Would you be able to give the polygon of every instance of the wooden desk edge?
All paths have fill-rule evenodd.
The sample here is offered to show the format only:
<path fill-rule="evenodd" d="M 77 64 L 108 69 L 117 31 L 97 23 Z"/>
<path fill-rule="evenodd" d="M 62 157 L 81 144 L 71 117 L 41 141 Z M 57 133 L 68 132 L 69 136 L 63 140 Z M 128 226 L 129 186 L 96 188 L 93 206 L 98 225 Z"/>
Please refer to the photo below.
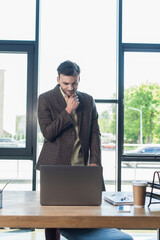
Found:
<path fill-rule="evenodd" d="M 116 216 L 108 217 L 104 216 L 96 217 L 62 217 L 64 218 L 57 216 L 56 217 L 50 216 L 42 216 L 44 217 L 38 216 L 2 216 L 4 217 L 0 217 L 0 227 L 27 228 L 47 228 L 45 227 L 52 228 L 109 228 L 116 227 L 114 228 L 135 229 L 149 229 L 149 228 L 153 229 L 160 228 L 160 221 L 157 221 L 156 217 L 152 216 L 147 217 L 144 221 L 144 217 L 126 216 L 124 217 L 120 216 Z"/>

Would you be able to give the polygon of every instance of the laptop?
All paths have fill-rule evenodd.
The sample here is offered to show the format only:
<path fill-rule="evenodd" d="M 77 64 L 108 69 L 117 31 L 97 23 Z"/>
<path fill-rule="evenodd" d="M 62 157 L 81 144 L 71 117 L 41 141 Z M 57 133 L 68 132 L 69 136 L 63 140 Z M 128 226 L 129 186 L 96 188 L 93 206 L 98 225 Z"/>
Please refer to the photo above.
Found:
<path fill-rule="evenodd" d="M 44 206 L 93 206 L 97 205 L 97 206 L 101 204 L 102 194 L 102 167 L 98 166 L 80 166 L 54 165 L 56 166 L 50 165 L 41 165 L 40 168 L 40 204 Z"/>

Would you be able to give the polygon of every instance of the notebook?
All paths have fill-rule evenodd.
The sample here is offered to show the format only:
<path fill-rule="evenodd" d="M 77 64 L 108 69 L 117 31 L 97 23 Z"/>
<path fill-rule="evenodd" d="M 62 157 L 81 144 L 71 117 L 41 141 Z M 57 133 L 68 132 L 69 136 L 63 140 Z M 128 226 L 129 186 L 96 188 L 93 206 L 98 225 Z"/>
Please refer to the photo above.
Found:
<path fill-rule="evenodd" d="M 83 206 L 99 205 L 101 204 L 102 194 L 102 167 L 98 166 L 68 166 L 64 165 L 60 166 L 58 165 L 54 166 L 48 165 L 40 166 L 40 204 L 44 206 L 54 206 L 58 205 L 65 206 L 74 206 L 72 205 L 78 206 L 85 205 Z"/>
<path fill-rule="evenodd" d="M 134 204 L 133 197 L 133 193 L 121 192 L 107 192 L 109 193 L 105 193 L 104 199 L 108 202 L 114 205 L 132 205 Z"/>

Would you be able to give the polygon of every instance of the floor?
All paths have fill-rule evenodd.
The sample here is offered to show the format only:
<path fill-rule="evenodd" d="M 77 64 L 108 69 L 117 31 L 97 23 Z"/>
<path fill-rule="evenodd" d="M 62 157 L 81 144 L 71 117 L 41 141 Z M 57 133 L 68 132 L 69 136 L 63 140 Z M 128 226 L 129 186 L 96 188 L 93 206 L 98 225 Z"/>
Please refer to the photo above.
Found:
<path fill-rule="evenodd" d="M 29 230 L 25 229 L 20 229 L 22 230 L 16 229 L 9 229 L 5 228 L 7 229 L 0 229 L 0 239 L 7 240 L 41 240 L 45 240 L 44 231 L 43 229 L 37 229 L 34 231 Z M 131 234 L 134 240 L 156 240 L 156 230 L 125 230 L 125 232 Z M 65 238 L 61 237 L 61 240 L 65 240 Z"/>

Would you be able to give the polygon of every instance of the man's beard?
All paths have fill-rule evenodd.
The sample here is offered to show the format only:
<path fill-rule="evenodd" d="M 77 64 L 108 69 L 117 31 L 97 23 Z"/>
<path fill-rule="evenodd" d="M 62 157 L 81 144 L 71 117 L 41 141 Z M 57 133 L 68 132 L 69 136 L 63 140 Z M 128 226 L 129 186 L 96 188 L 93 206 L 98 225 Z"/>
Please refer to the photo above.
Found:
<path fill-rule="evenodd" d="M 64 91 L 62 88 L 63 93 L 66 95 L 67 95 L 68 98 L 72 96 L 72 95 L 76 93 L 76 91 L 74 90 L 70 91 L 66 90 L 68 91 Z"/>

